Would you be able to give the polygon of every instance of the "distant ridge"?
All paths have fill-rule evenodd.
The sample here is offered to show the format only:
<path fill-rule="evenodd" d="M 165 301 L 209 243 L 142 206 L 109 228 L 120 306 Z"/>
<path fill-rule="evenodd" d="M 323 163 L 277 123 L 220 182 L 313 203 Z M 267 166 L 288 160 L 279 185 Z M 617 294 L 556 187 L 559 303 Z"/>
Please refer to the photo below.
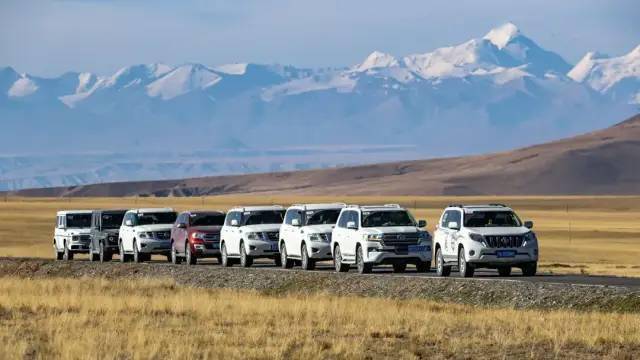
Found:
<path fill-rule="evenodd" d="M 640 114 L 606 129 L 570 138 L 515 150 L 487 155 L 399 162 L 321 170 L 197 178 L 180 180 L 129 182 L 24 190 L 12 192 L 6 194 L 21 196 L 197 196 L 231 194 L 367 195 L 609 195 L 640 194 Z"/>

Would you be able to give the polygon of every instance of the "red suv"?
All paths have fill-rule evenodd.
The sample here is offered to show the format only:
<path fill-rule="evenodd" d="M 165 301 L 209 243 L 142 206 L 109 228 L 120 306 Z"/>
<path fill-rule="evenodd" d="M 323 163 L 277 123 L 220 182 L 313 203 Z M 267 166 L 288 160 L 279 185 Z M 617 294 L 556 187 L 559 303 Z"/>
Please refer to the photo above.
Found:
<path fill-rule="evenodd" d="M 171 230 L 171 260 L 173 264 L 180 264 L 183 258 L 187 264 L 192 265 L 196 264 L 198 258 L 217 258 L 219 263 L 221 262 L 220 247 L 220 231 L 224 223 L 225 213 L 220 211 L 186 211 L 179 214 Z"/>

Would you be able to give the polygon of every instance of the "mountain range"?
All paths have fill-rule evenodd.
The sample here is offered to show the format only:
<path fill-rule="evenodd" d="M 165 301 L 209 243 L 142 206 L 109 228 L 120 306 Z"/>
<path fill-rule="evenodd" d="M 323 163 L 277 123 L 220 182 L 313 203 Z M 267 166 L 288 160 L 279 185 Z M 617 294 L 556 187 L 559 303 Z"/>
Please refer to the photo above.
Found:
<path fill-rule="evenodd" d="M 0 68 L 0 152 L 0 190 L 130 180 L 162 179 L 250 172 L 343 166 L 361 163 L 481 153 L 504 150 L 565 137 L 611 125 L 614 121 L 635 114 L 640 107 L 640 46 L 619 58 L 590 53 L 574 66 L 529 38 L 510 22 L 461 44 L 397 58 L 377 50 L 360 63 L 344 68 L 304 69 L 286 65 L 230 64 L 220 66 L 147 64 L 126 67 L 107 77 L 85 72 L 69 72 L 53 79 L 18 73 L 11 67 Z"/>

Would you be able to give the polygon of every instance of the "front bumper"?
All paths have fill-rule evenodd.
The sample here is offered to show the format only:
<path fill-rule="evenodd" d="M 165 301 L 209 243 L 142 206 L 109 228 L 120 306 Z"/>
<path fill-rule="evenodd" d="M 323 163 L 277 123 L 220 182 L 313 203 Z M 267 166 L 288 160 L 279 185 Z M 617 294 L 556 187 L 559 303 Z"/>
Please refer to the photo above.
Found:
<path fill-rule="evenodd" d="M 473 247 L 470 249 L 466 249 L 466 253 L 465 255 L 468 263 L 478 265 L 487 266 L 489 267 L 507 265 L 514 265 L 539 261 L 538 260 L 538 248 L 530 247 L 508 248 L 487 248 L 481 246 L 477 247 Z M 500 252 L 512 252 L 513 256 L 504 257 L 499 255 Z"/>
<path fill-rule="evenodd" d="M 199 257 L 215 257 L 221 254 L 219 242 L 206 242 L 204 243 L 200 243 L 192 244 L 192 248 L 195 254 Z"/>
<path fill-rule="evenodd" d="M 75 253 L 88 253 L 89 249 L 89 241 L 70 241 L 68 247 L 69 245 L 69 250 L 70 250 Z"/>
<path fill-rule="evenodd" d="M 316 260 L 327 260 L 332 259 L 331 244 L 328 242 L 309 241 L 307 248 L 309 258 Z"/>
<path fill-rule="evenodd" d="M 140 253 L 151 254 L 169 254 L 171 250 L 171 242 L 168 240 L 154 240 L 148 239 L 150 240 L 140 240 L 139 247 L 140 245 L 139 251 Z"/>
<path fill-rule="evenodd" d="M 275 241 L 251 240 L 245 240 L 245 250 L 247 255 L 254 257 L 273 257 L 279 255 L 278 243 Z"/>
<path fill-rule="evenodd" d="M 363 244 L 363 255 L 365 258 L 365 262 L 378 264 L 391 263 L 403 263 L 419 262 L 431 262 L 432 258 L 432 249 L 431 244 L 420 243 L 418 246 L 422 246 L 424 250 L 420 251 L 409 251 L 408 247 L 404 247 L 384 246 L 377 242 L 366 242 Z"/>

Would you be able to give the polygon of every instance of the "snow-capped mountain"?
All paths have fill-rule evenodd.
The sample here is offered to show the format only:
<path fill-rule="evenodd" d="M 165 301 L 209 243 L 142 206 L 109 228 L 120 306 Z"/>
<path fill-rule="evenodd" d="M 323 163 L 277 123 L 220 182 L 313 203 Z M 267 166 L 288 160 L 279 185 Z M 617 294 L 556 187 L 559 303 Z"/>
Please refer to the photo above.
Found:
<path fill-rule="evenodd" d="M 618 100 L 640 105 L 640 45 L 626 55 L 611 58 L 594 52 L 588 52 L 569 73 L 568 76 L 578 82 L 582 82 L 586 83 L 594 89 L 613 98 Z"/>
<path fill-rule="evenodd" d="M 10 67 L 0 68 L 0 149 L 5 156 L 27 155 L 41 159 L 27 162 L 9 161 L 0 170 L 0 182 L 9 187 L 44 185 L 70 184 L 74 182 L 126 180 L 125 173 L 96 172 L 103 175 L 64 177 L 65 166 L 46 167 L 47 159 L 56 154 L 72 154 L 74 174 L 82 173 L 82 167 L 95 168 L 95 161 L 89 160 L 83 165 L 81 154 L 113 154 L 138 160 L 137 154 L 150 152 L 208 154 L 213 150 L 238 151 L 286 148 L 295 148 L 306 154 L 308 147 L 334 147 L 353 144 L 364 147 L 398 145 L 409 146 L 424 157 L 497 151 L 566 136 L 607 126 L 638 111 L 640 100 L 639 65 L 640 47 L 620 58 L 605 58 L 589 54 L 573 68 L 556 53 L 543 49 L 510 22 L 464 43 L 399 57 L 376 50 L 356 64 L 342 68 L 303 69 L 291 66 L 244 63 L 211 66 L 199 64 L 170 65 L 144 64 L 126 67 L 107 77 L 85 72 L 71 72 L 51 79 L 18 73 Z M 175 172 L 152 172 L 150 162 L 161 163 L 158 157 L 144 157 L 144 165 L 127 167 L 131 178 L 176 176 Z M 204 167 L 210 173 L 194 171 L 194 167 L 180 167 L 182 176 L 209 175 L 233 172 L 226 166 Z M 308 164 L 334 165 L 354 162 L 334 157 L 321 162 L 318 158 L 305 158 Z M 383 158 L 398 161 L 407 155 L 404 151 Z M 271 169 L 269 163 L 245 171 Z M 372 153 L 370 161 L 375 161 L 379 156 Z M 356 162 L 369 161 L 362 155 Z M 276 161 L 262 155 L 267 163 Z M 107 157 L 109 165 L 116 160 Z"/>

